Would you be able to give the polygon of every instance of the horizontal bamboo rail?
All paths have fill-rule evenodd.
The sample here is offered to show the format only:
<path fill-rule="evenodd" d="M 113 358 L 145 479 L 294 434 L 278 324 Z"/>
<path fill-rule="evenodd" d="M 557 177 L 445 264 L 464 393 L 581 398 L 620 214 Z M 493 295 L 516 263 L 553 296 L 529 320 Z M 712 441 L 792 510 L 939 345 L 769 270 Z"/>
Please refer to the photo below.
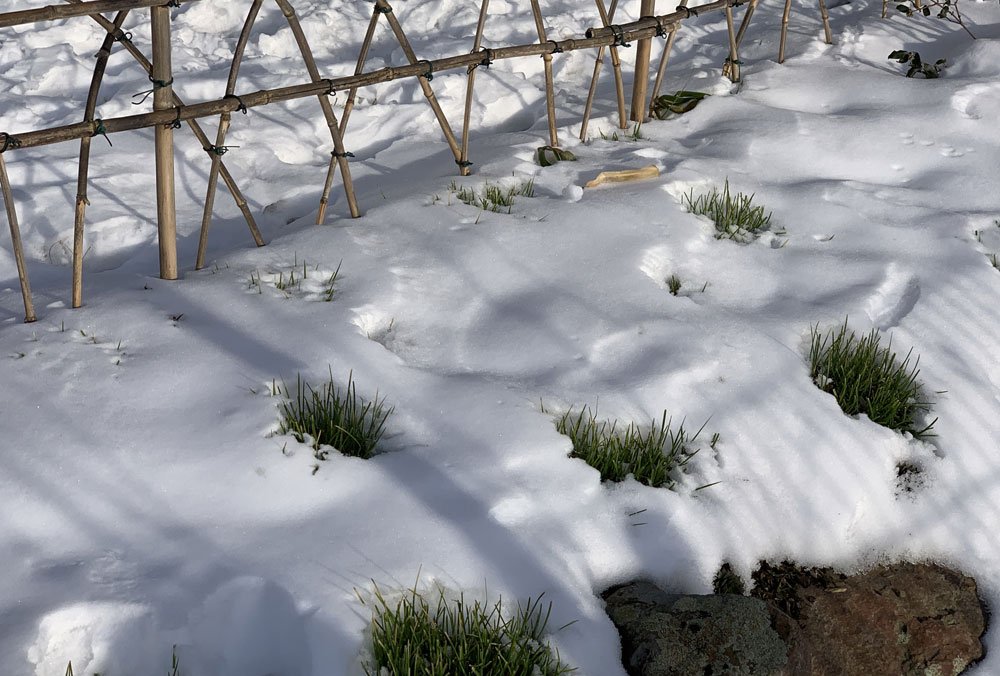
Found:
<path fill-rule="evenodd" d="M 429 72 L 434 73 L 485 64 L 501 60 L 620 45 L 626 42 L 654 36 L 692 16 L 740 5 L 746 0 L 716 0 L 690 9 L 685 8 L 662 16 L 645 18 L 625 24 L 589 29 L 585 38 L 574 38 L 490 49 L 401 66 L 388 67 L 370 72 L 258 91 L 146 113 L 72 124 L 40 130 L 12 134 L 18 141 L 7 150 L 31 148 L 96 135 L 100 123 L 102 133 L 111 134 L 190 120 L 264 105 L 333 93 L 337 90 L 368 86 L 404 78 L 425 76 Z M 150 0 L 130 0 L 132 4 L 145 2 L 152 4 Z M 73 9 L 85 6 L 81 4 L 66 6 Z M 101 0 L 108 2 L 124 2 L 124 0 Z"/>
<path fill-rule="evenodd" d="M 164 6 L 176 3 L 190 3 L 198 0 L 92 0 L 72 5 L 54 5 L 33 9 L 0 13 L 0 28 L 4 28 L 44 21 L 49 21 L 112 12 L 156 6 Z"/>

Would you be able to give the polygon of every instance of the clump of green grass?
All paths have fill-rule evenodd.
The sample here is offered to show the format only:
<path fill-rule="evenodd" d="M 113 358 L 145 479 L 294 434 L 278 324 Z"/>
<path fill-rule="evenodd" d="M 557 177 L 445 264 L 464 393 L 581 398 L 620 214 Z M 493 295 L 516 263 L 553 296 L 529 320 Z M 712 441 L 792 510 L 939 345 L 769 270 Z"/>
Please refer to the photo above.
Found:
<path fill-rule="evenodd" d="M 627 141 L 636 142 L 645 138 L 641 130 L 641 123 L 636 123 L 630 132 L 623 132 L 621 136 L 617 131 L 613 131 L 610 135 L 605 133 L 602 129 L 598 131 L 602 140 L 615 142 L 622 141 Z"/>
<path fill-rule="evenodd" d="M 505 186 L 487 181 L 484 185 L 480 194 L 473 188 L 458 185 L 453 180 L 448 189 L 454 193 L 457 199 L 466 204 L 497 213 L 505 212 L 510 214 L 516 197 L 534 197 L 534 178 L 512 186 Z"/>
<path fill-rule="evenodd" d="M 595 413 L 585 406 L 578 412 L 568 411 L 556 421 L 557 431 L 570 437 L 573 447 L 570 457 L 578 457 L 599 471 L 602 481 L 620 482 L 630 475 L 647 486 L 673 488 L 677 482 L 671 477 L 673 471 L 684 466 L 698 451 L 691 448 L 702 429 L 690 436 L 682 424 L 674 431 L 665 411 L 659 423 L 655 419 L 647 429 L 631 422 L 621 430 L 617 421 L 599 421 Z"/>
<path fill-rule="evenodd" d="M 280 417 L 279 430 L 280 434 L 291 434 L 300 444 L 310 440 L 316 459 L 327 460 L 328 452 L 323 446 L 331 446 L 342 454 L 367 459 L 373 456 L 385 431 L 385 423 L 395 408 L 386 407 L 384 396 L 381 400 L 376 392 L 375 398 L 369 402 L 357 394 L 352 372 L 349 376 L 346 387 L 342 388 L 335 384 L 331 370 L 329 381 L 315 389 L 298 376 L 295 389 L 292 393 L 285 387 L 286 398 L 279 406 Z M 282 387 L 274 385 L 274 394 L 282 394 Z"/>
<path fill-rule="evenodd" d="M 674 296 L 677 296 L 682 286 L 682 282 L 680 278 L 675 274 L 671 274 L 666 280 L 667 287 L 670 294 Z"/>
<path fill-rule="evenodd" d="M 450 601 L 439 587 L 436 599 L 429 601 L 414 588 L 394 602 L 388 601 L 376 586 L 372 607 L 372 657 L 363 667 L 369 676 L 388 674 L 423 676 L 451 676 L 455 674 L 502 676 L 561 676 L 575 671 L 563 663 L 543 640 L 552 605 L 542 606 L 541 597 L 518 605 L 512 615 L 505 614 L 501 599 L 491 605 L 479 602 L 467 603 L 463 595 Z"/>
<path fill-rule="evenodd" d="M 859 337 L 851 330 L 845 324 L 838 329 L 822 333 L 817 326 L 812 327 L 809 357 L 811 379 L 822 390 L 833 395 L 844 412 L 849 415 L 865 414 L 874 422 L 897 431 L 908 432 L 918 439 L 929 435 L 936 419 L 921 427 L 917 421 L 921 415 L 930 411 L 930 405 L 924 398 L 921 384 L 917 381 L 919 356 L 911 361 L 912 348 L 901 361 L 891 349 L 891 339 L 886 346 L 881 346 L 881 337 L 875 328 L 867 335 Z"/>
<path fill-rule="evenodd" d="M 748 195 L 739 192 L 731 194 L 727 178 L 722 192 L 715 187 L 708 193 L 695 196 L 693 189 L 682 197 L 682 203 L 689 212 L 709 217 L 715 224 L 715 239 L 728 239 L 743 243 L 751 242 L 770 226 L 771 212 L 765 213 L 764 207 L 752 204 L 754 194 Z"/>

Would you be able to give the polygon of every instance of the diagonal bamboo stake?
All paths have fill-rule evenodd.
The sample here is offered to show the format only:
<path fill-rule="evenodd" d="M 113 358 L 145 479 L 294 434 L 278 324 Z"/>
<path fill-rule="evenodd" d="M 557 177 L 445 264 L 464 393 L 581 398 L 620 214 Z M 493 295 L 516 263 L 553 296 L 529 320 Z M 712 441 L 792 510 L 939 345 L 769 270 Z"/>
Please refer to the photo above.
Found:
<path fill-rule="evenodd" d="M 215 144 L 204 148 L 211 153 L 211 165 L 196 258 L 195 269 L 200 271 L 204 266 L 208 237 L 208 233 L 211 222 L 222 156 L 226 151 L 225 141 L 231 122 L 231 111 L 226 111 L 221 114 Z M 234 50 L 225 92 L 225 96 L 234 96 L 239 71 L 252 28 L 264 0 L 253 0 Z"/>
<path fill-rule="evenodd" d="M 432 72 L 430 62 L 426 61 L 428 65 L 428 72 L 417 77 L 425 96 L 434 113 L 457 163 L 461 163 L 461 148 L 429 83 Z M 387 0 L 376 0 L 376 5 L 385 15 L 397 40 L 402 48 L 410 64 L 414 65 L 425 62 L 418 60 L 410 43 L 405 35 L 399 22 Z M 468 175 L 468 168 L 460 166 L 460 175 Z"/>
<path fill-rule="evenodd" d="M 325 220 L 325 216 L 333 183 L 338 165 L 337 157 L 332 155 L 320 199 L 320 205 L 318 209 L 316 224 L 321 226 Z M 376 30 L 381 10 L 376 6 L 373 11 L 358 58 L 355 70 L 355 75 L 361 75 Z M 347 100 L 340 121 L 340 132 L 342 136 L 346 135 L 347 124 L 354 107 L 358 89 L 356 85 L 349 89 Z"/>
<path fill-rule="evenodd" d="M 467 80 L 467 86 L 463 122 L 463 126 L 459 167 L 467 171 L 471 164 L 468 158 L 468 152 L 471 117 L 476 71 L 480 63 L 468 67 Z M 482 0 L 472 52 L 479 52 L 481 46 L 488 9 L 489 0 Z"/>
<path fill-rule="evenodd" d="M 739 47 L 742 43 L 743 38 L 758 4 L 758 0 L 751 0 L 742 20 L 737 36 L 737 46 Z"/>
<path fill-rule="evenodd" d="M 723 67 L 723 75 L 729 78 L 731 82 L 736 83 L 740 82 L 740 64 L 738 56 L 738 47 L 734 25 L 732 6 L 726 6 L 725 11 L 730 51 L 730 53 Z"/>
<path fill-rule="evenodd" d="M 10 183 L 3 151 L 0 151 L 0 189 L 4 200 L 11 236 L 13 250 L 20 283 L 25 311 L 25 323 L 30 323 L 36 321 L 28 276 L 24 259 L 19 227 Z M 5 151 L 11 137 L 5 136 L 4 141 Z"/>
<path fill-rule="evenodd" d="M 550 141 L 551 147 L 559 147 L 556 126 L 556 115 L 551 52 L 546 52 L 542 54 L 544 62 L 544 68 L 546 87 L 546 95 L 547 113 Z M 531 0 L 532 10 L 540 45 L 548 42 L 545 31 L 541 12 L 538 0 Z"/>
<path fill-rule="evenodd" d="M 580 140 L 586 141 L 587 131 L 598 82 L 602 68 L 604 53 L 607 47 L 601 46 L 598 50 L 593 74 L 581 125 Z M 618 53 L 617 46 L 612 45 L 609 50 L 610 51 L 615 83 L 619 117 L 619 127 L 623 129 L 627 128 L 627 118 L 625 110 L 624 87 L 621 71 L 621 63 Z M 595 0 L 604 26 L 609 26 L 616 12 L 618 0 L 612 0 L 610 9 L 606 10 L 602 0 Z"/>
<path fill-rule="evenodd" d="M 783 63 L 785 56 L 786 41 L 791 5 L 791 0 L 785 0 L 784 10 L 782 16 L 782 24 L 781 28 L 778 59 L 778 63 Z"/>
<path fill-rule="evenodd" d="M 680 24 L 674 24 L 670 30 L 660 60 L 655 81 L 650 100 L 649 114 L 652 118 L 657 98 L 659 97 L 672 49 L 676 39 Z M 677 9 L 686 9 L 688 0 L 680 0 Z"/>
<path fill-rule="evenodd" d="M 220 172 L 223 180 L 246 221 L 257 246 L 263 246 L 264 242 L 251 213 L 246 200 L 224 162 L 220 162 Z M 126 33 L 119 30 L 115 31 L 112 22 L 99 15 L 92 15 L 91 18 L 107 31 L 114 33 L 115 38 L 147 73 L 151 74 L 152 64 L 132 42 Z M 207 136 L 196 119 L 187 117 L 186 121 L 196 138 L 203 148 L 209 148 L 210 144 Z M 176 107 L 185 108 L 185 103 L 176 93 L 172 92 L 173 101 Z M 66 0 L 74 4 L 80 4 L 84 0 Z"/>
<path fill-rule="evenodd" d="M 333 156 L 338 162 L 351 215 L 355 218 L 360 216 L 352 180 L 342 136 L 328 96 L 332 91 L 332 87 L 326 92 L 317 96 L 327 122 L 333 142 L 334 147 Z M 310 47 L 297 16 L 287 0 L 276 0 L 290 27 L 311 79 L 315 83 L 325 82 L 320 75 Z"/>
<path fill-rule="evenodd" d="M 77 194 L 75 207 L 72 268 L 72 279 L 71 304 L 74 309 L 82 306 L 82 294 L 85 212 L 89 201 L 87 195 L 89 164 L 92 136 L 86 136 L 81 139 L 78 169 Z M 115 40 L 115 35 L 120 29 L 129 13 L 129 9 L 118 12 L 112 25 L 113 30 L 107 32 L 98 54 L 85 107 L 84 120 L 92 122 L 95 118 L 97 99 L 106 68 Z"/>

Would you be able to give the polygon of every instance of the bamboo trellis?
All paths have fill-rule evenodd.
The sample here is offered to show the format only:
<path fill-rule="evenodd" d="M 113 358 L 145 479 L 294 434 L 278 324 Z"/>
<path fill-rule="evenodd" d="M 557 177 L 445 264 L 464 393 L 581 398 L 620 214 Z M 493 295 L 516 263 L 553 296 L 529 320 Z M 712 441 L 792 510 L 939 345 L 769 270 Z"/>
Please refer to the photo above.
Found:
<path fill-rule="evenodd" d="M 318 221 L 322 223 L 335 174 L 338 168 L 352 217 L 361 215 L 353 189 L 344 136 L 359 88 L 406 78 L 416 77 L 463 175 L 469 174 L 469 135 L 476 69 L 500 60 L 536 56 L 544 59 L 546 106 L 550 146 L 558 145 L 554 80 L 552 72 L 553 54 L 594 48 L 598 55 L 581 127 L 585 136 L 605 49 L 611 52 L 620 125 L 625 127 L 624 92 L 618 50 L 635 40 L 646 57 L 640 55 L 633 94 L 633 116 L 642 119 L 646 116 L 649 51 L 653 37 L 666 38 L 652 95 L 657 96 L 678 27 L 688 18 L 711 12 L 724 11 L 729 37 L 729 54 L 723 71 L 734 81 L 739 79 L 737 50 L 757 1 L 751 0 L 738 32 L 734 32 L 733 9 L 747 0 L 713 0 L 688 10 L 683 0 L 676 11 L 656 16 L 653 0 L 641 0 L 640 20 L 619 24 L 613 23 L 618 0 L 606 9 L 603 0 L 596 0 L 601 25 L 588 30 L 584 36 L 560 40 L 548 39 L 539 0 L 531 0 L 538 42 L 490 49 L 481 47 L 488 16 L 488 0 L 482 0 L 475 36 L 470 53 L 429 60 L 419 60 L 387 0 L 376 0 L 353 75 L 329 79 L 321 76 L 299 20 L 288 0 L 275 0 L 290 28 L 309 75 L 309 82 L 237 94 L 238 75 L 246 44 L 264 0 L 253 0 L 234 52 L 224 96 L 188 105 L 173 92 L 170 46 L 170 7 L 199 0 L 65 0 L 66 4 L 0 14 L 0 28 L 56 19 L 91 16 L 107 33 L 97 59 L 82 122 L 15 134 L 0 132 L 0 179 L 24 303 L 26 322 L 35 318 L 16 214 L 3 152 L 79 139 L 81 143 L 74 224 L 73 307 L 82 305 L 82 269 L 89 157 L 92 137 L 148 128 L 155 129 L 157 199 L 161 278 L 174 279 L 177 275 L 174 188 L 173 130 L 186 121 L 211 161 L 195 268 L 203 266 L 218 177 L 222 178 L 241 211 L 257 246 L 264 243 L 247 203 L 223 161 L 232 113 L 270 104 L 317 96 L 334 146 L 318 212 Z M 96 103 L 109 55 L 115 44 L 121 44 L 147 72 L 153 84 L 153 111 L 104 119 L 96 117 Z M 460 68 L 467 69 L 467 83 L 461 140 L 456 137 L 429 84 L 433 74 Z M 365 72 L 364 67 L 378 22 L 383 14 L 409 63 Z M 121 28 L 132 9 L 150 7 L 152 34 L 152 60 L 143 55 Z M 211 143 L 198 122 L 199 118 L 220 115 L 215 143 Z M 330 102 L 331 93 L 348 90 L 347 102 L 339 121 Z M 118 12 L 112 21 L 101 15 L 105 12 Z"/>

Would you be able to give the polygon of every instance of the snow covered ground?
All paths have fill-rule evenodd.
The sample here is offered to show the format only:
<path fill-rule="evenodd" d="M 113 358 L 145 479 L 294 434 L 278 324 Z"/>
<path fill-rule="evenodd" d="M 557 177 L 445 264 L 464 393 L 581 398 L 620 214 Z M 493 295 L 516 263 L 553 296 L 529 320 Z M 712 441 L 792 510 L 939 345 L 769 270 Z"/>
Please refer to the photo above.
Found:
<path fill-rule="evenodd" d="M 645 124 L 639 142 L 601 140 L 614 129 L 612 78 L 604 71 L 589 144 L 576 141 L 594 54 L 575 51 L 555 57 L 561 140 L 580 160 L 542 169 L 531 158 L 546 137 L 541 58 L 500 62 L 478 74 L 471 143 L 475 176 L 461 178 L 414 80 L 364 89 L 346 136 L 364 218 L 351 220 L 338 182 L 325 226 L 313 225 L 331 142 L 314 98 L 234 115 L 227 161 L 270 243 L 255 249 L 236 208 L 220 186 L 207 269 L 192 272 L 207 173 L 205 154 L 185 129 L 177 131 L 181 282 L 158 280 L 151 132 L 126 133 L 93 143 L 84 309 L 68 309 L 77 144 L 7 153 L 40 321 L 24 325 L 9 235 L 0 242 L 0 674 L 62 675 L 70 658 L 78 675 L 164 672 L 173 644 L 190 676 L 357 674 L 368 616 L 355 591 L 432 585 L 513 601 L 544 593 L 553 604 L 554 645 L 583 675 L 621 675 L 618 638 L 597 594 L 612 584 L 642 575 L 684 592 L 705 593 L 723 559 L 747 577 L 761 558 L 853 568 L 899 558 L 941 561 L 976 577 L 987 603 L 1000 608 L 1000 275 L 985 255 L 1000 252 L 1000 6 L 962 0 L 975 41 L 954 25 L 924 17 L 880 19 L 881 3 L 859 0 L 830 8 L 835 45 L 824 45 L 816 7 L 796 5 L 785 65 L 776 64 L 780 5 L 763 2 L 743 46 L 744 83 L 736 88 L 720 77 L 726 34 L 722 13 L 684 24 L 666 85 L 714 94 L 682 118 Z M 810 381 L 804 355 L 811 325 L 833 327 L 845 319 L 860 332 L 879 328 L 903 354 L 912 346 L 934 406 L 937 436 L 925 444 L 845 414 Z M 16 132 L 79 121 L 101 30 L 86 18 L 0 31 L 0 129 Z M 586 404 L 610 418 L 646 422 L 664 412 L 721 440 L 695 457 L 676 491 L 601 482 L 554 429 L 552 412 Z M 279 435 L 273 381 L 345 379 L 351 371 L 363 394 L 384 396 L 393 407 L 385 453 L 370 462 L 333 455 L 315 471 L 311 448 Z M 247 2 L 204 0 L 175 9 L 175 88 L 188 102 L 219 97 Z M 325 76 L 351 73 L 371 5 L 347 0 L 297 0 L 296 5 Z M 470 49 L 478 2 L 396 0 L 396 10 L 420 57 L 435 58 Z M 773 210 L 772 232 L 746 246 L 714 239 L 711 223 L 682 209 L 680 195 L 724 183 Z M 306 75 L 280 11 L 266 2 L 237 89 L 246 91 L 304 81 Z M 100 100 L 99 117 L 132 114 L 131 94 L 149 88 L 146 76 L 123 52 L 115 51 Z M 532 42 L 534 30 L 527 0 L 492 0 L 486 46 Z M 459 203 L 450 187 L 533 181 L 536 196 L 518 198 L 509 216 Z M 587 2 L 543 1 L 551 37 L 570 37 L 599 22 Z M 906 79 L 887 54 L 902 47 L 950 63 L 940 80 Z M 454 126 L 461 122 L 465 71 L 436 74 L 432 84 Z M 655 164 L 659 179 L 583 191 L 598 171 Z M 371 68 L 405 61 L 385 26 L 371 51 Z M 272 279 L 306 264 L 311 276 L 304 288 L 283 294 Z M 922 467 L 922 486 L 900 493 L 895 468 L 904 460 Z M 138 45 L 149 45 L 145 10 L 127 24 Z M 331 303 L 320 282 L 340 265 L 342 275 Z M 622 18 L 636 18 L 639 2 L 623 2 Z M 671 273 L 684 283 L 677 297 L 665 287 Z M 1000 632 L 989 630 L 988 648 L 1000 652 Z M 3 9 L 47 5 L 40 1 L 5 3 Z M 995 656 L 975 673 L 998 673 Z"/>

